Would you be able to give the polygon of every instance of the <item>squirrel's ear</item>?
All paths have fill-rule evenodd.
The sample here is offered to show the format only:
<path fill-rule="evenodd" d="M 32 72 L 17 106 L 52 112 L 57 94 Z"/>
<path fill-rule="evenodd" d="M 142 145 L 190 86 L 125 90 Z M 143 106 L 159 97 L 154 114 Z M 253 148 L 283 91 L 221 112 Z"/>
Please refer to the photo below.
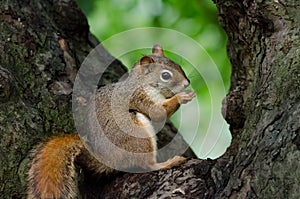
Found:
<path fill-rule="evenodd" d="M 143 56 L 139 61 L 137 66 L 138 68 L 139 73 L 144 74 L 149 74 L 147 73 L 151 72 L 151 68 L 150 64 L 156 62 L 149 56 Z"/>
<path fill-rule="evenodd" d="M 164 54 L 162 46 L 158 44 L 157 44 L 153 46 L 152 50 L 152 54 L 157 55 L 164 57 Z"/>
<path fill-rule="evenodd" d="M 154 61 L 151 57 L 147 56 L 143 56 L 139 61 L 139 65 L 147 65 L 151 63 L 154 63 Z"/>

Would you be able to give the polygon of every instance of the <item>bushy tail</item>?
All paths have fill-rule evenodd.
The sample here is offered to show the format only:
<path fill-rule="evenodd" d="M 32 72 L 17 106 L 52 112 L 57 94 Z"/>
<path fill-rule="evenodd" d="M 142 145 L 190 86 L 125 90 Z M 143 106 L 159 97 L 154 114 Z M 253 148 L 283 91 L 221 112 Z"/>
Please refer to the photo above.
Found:
<path fill-rule="evenodd" d="M 59 199 L 64 198 L 76 198 L 78 191 L 76 171 L 74 163 L 75 158 L 79 155 L 84 148 L 83 144 L 77 134 L 73 133 L 74 134 L 68 134 L 55 137 L 51 139 L 47 142 L 40 145 L 33 151 L 33 159 L 30 165 L 28 176 L 28 197 L 33 199 L 40 198 L 44 199 L 45 198 Z"/>

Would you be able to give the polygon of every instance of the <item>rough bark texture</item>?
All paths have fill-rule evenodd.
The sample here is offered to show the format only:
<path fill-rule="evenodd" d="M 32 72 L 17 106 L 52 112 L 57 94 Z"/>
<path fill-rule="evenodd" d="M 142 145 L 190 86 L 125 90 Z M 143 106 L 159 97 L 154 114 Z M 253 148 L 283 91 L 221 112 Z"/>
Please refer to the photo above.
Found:
<path fill-rule="evenodd" d="M 248 0 L 243 1 L 215 0 L 218 8 L 220 21 L 228 35 L 228 52 L 232 65 L 232 74 L 230 91 L 224 102 L 224 116 L 229 123 L 233 137 L 231 146 L 223 156 L 216 160 L 198 160 L 192 159 L 183 165 L 167 170 L 141 174 L 119 174 L 108 179 L 104 178 L 96 179 L 90 178 L 88 173 L 83 178 L 80 189 L 84 197 L 129 198 L 272 198 L 300 198 L 300 134 L 300 68 L 299 64 L 300 52 L 300 17 L 299 13 L 300 2 L 295 0 L 269 1 Z M 86 19 L 73 1 L 42 1 L 35 0 L 31 1 L 1 1 L 0 52 L 0 198 L 24 198 L 25 184 L 24 178 L 30 150 L 37 143 L 49 136 L 62 132 L 74 131 L 71 108 L 72 82 L 81 62 L 97 42 L 89 33 Z M 105 75 L 106 79 L 114 80 L 125 71 L 121 64 L 116 61 Z"/>
<path fill-rule="evenodd" d="M 0 33 L 0 114 L 0 198 L 23 198 L 25 193 L 25 175 L 29 158 L 29 151 L 39 142 L 47 137 L 63 132 L 71 132 L 75 130 L 72 118 L 71 103 L 72 84 L 79 66 L 87 54 L 97 43 L 89 34 L 87 21 L 75 2 L 53 1 L 1 1 L 1 9 L 0 22 L 1 20 Z M 125 70 L 120 67 L 121 71 L 125 73 Z"/>
<path fill-rule="evenodd" d="M 299 140 L 300 118 L 300 65 L 299 61 L 300 55 L 300 40 L 299 36 L 300 20 L 299 10 L 300 2 L 287 0 L 279 1 L 216 1 L 219 10 L 220 20 L 229 37 L 228 52 L 232 65 L 232 78 L 230 92 L 227 97 L 227 110 L 226 119 L 230 123 L 233 135 L 233 143 L 232 147 L 236 153 L 233 170 L 226 188 L 223 192 L 225 197 L 268 198 L 300 198 L 300 192 L 299 182 L 300 176 L 300 161 Z"/>

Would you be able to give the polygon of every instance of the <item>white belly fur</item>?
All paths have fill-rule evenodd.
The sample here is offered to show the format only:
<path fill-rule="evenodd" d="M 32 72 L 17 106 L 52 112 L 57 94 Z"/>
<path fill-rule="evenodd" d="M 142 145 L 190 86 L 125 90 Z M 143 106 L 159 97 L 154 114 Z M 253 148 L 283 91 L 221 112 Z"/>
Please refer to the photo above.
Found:
<path fill-rule="evenodd" d="M 152 139 L 153 147 L 155 152 L 157 151 L 156 140 L 156 133 L 152 125 L 150 120 L 143 114 L 138 112 L 137 114 L 136 112 L 136 116 L 139 122 L 142 123 L 142 124 L 145 128 L 148 135 L 148 137 Z"/>

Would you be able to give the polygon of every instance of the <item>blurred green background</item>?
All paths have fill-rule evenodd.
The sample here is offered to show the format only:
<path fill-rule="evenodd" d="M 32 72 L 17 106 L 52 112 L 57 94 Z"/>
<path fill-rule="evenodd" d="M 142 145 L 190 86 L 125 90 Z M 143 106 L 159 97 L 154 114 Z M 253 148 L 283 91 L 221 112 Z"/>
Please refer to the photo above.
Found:
<path fill-rule="evenodd" d="M 91 31 L 100 41 L 104 41 L 119 33 L 133 28 L 156 27 L 160 27 L 175 30 L 186 35 L 197 42 L 204 49 L 204 53 L 193 55 L 198 64 L 191 66 L 191 63 L 170 51 L 165 52 L 166 56 L 183 66 L 191 82 L 192 89 L 196 91 L 197 96 L 197 100 L 189 105 L 182 106 L 183 111 L 178 111 L 171 119 L 194 151 L 201 158 L 215 158 L 223 154 L 230 143 L 231 137 L 226 122 L 222 119 L 221 112 L 221 102 L 228 90 L 230 81 L 230 64 L 226 52 L 226 44 L 227 40 L 226 35 L 218 23 L 216 7 L 211 0 L 193 0 L 187 1 L 168 0 L 76 0 L 87 16 Z M 148 49 L 138 49 L 117 58 L 123 62 L 129 68 L 144 54 L 151 54 L 151 45 Z M 113 55 L 116 48 L 119 48 L 108 42 L 105 48 Z M 221 76 L 218 76 L 213 68 L 217 69 Z M 202 72 L 205 67 L 205 78 Z M 129 42 L 135 43 L 134 38 Z M 180 44 L 181 41 L 173 41 Z M 196 130 L 195 134 L 190 132 Z M 204 79 L 209 77 L 209 81 Z"/>

